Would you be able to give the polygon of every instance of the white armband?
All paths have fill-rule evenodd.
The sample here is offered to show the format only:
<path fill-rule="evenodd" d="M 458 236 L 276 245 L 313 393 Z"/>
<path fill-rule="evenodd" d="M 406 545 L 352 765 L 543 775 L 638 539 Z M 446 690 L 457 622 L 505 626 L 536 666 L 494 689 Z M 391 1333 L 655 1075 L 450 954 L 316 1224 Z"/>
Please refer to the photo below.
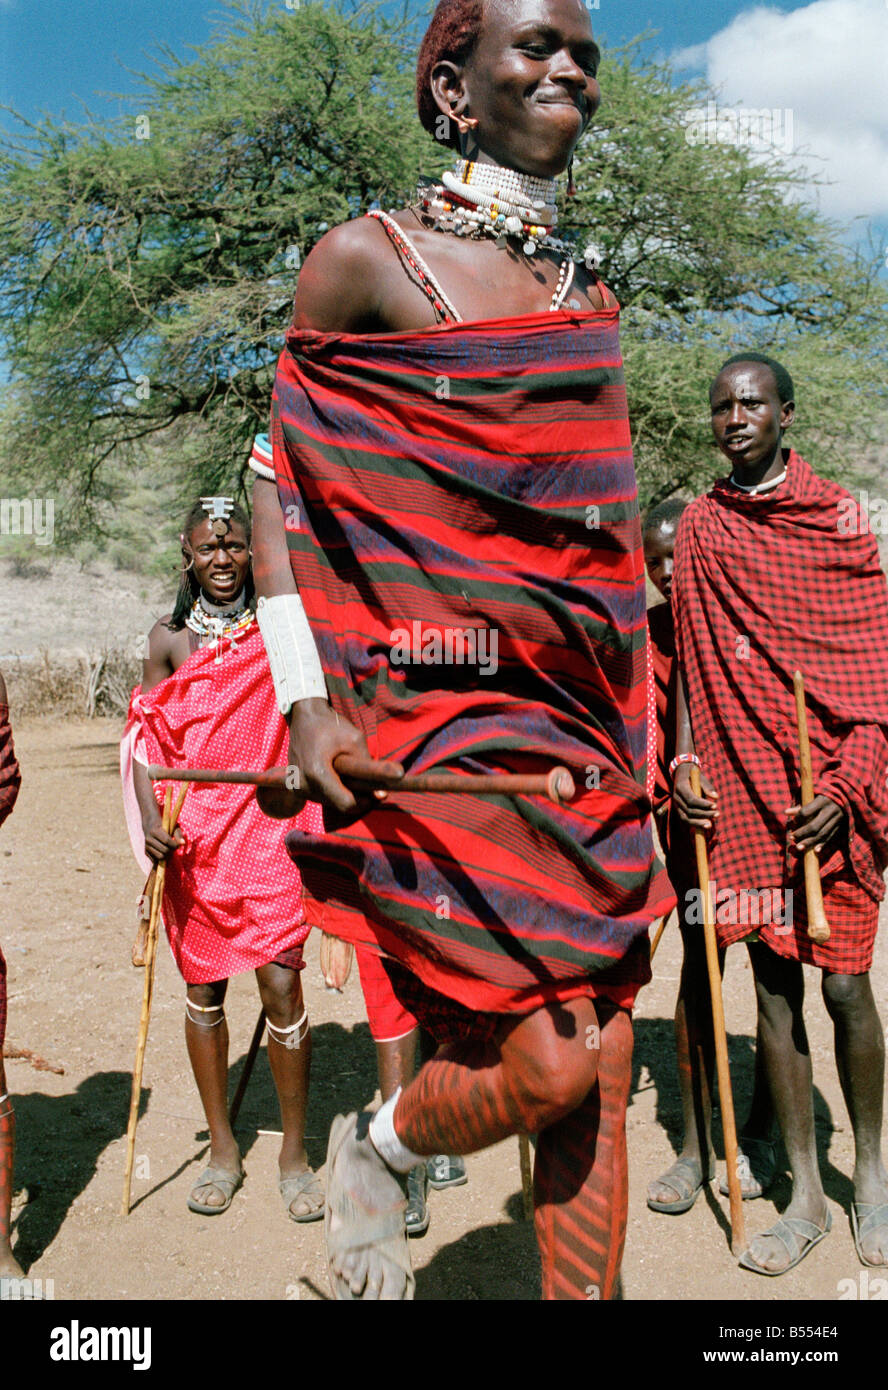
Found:
<path fill-rule="evenodd" d="M 273 454 L 272 447 L 267 434 L 261 434 L 255 438 L 249 463 L 249 467 L 259 476 L 273 482 L 277 481 L 273 463 Z"/>
<path fill-rule="evenodd" d="M 258 599 L 257 618 L 265 646 L 280 711 L 286 716 L 294 703 L 309 698 L 327 699 L 325 679 L 314 639 L 298 592 Z"/>

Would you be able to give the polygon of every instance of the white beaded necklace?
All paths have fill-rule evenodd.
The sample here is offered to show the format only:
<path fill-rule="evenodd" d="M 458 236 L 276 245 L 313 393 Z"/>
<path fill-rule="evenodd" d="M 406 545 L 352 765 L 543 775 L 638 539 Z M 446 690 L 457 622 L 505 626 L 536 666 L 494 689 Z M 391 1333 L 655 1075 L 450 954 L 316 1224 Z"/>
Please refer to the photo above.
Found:
<path fill-rule="evenodd" d="M 575 245 L 551 234 L 557 223 L 556 182 L 490 163 L 460 159 L 452 172 L 445 172 L 440 183 L 424 180 L 419 185 L 419 200 L 425 213 L 432 218 L 435 229 L 461 236 L 478 237 L 486 234 L 495 237 L 498 246 L 505 247 L 509 238 L 522 238 L 524 254 L 533 255 L 541 247 L 583 262 L 591 272 L 600 264 L 601 252 L 590 242 L 580 256 Z"/>
<path fill-rule="evenodd" d="M 224 605 L 213 604 L 201 591 L 185 621 L 185 625 L 202 639 L 209 638 L 207 645 L 215 645 L 216 652 L 215 663 L 221 662 L 223 654 L 221 644 L 224 639 L 230 639 L 230 650 L 237 651 L 236 637 L 247 630 L 255 618 L 253 608 L 247 604 L 244 587 L 231 603 Z"/>

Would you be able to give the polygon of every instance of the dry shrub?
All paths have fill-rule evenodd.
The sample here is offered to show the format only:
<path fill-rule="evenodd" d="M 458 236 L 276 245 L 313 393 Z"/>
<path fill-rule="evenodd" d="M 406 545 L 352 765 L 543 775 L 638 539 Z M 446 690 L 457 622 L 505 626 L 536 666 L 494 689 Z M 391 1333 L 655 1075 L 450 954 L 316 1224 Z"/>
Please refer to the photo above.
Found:
<path fill-rule="evenodd" d="M 53 657 L 47 648 L 42 648 L 39 657 L 29 660 L 18 658 L 3 668 L 15 716 L 119 717 L 125 714 L 133 686 L 139 682 L 141 675 L 141 661 L 123 649 L 113 647 L 77 658 Z"/>

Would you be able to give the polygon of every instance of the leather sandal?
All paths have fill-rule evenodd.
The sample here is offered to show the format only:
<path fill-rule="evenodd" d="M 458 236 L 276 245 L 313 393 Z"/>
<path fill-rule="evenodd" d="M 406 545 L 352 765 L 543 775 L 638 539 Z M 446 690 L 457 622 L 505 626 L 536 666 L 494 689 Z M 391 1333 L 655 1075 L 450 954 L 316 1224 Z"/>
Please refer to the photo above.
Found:
<path fill-rule="evenodd" d="M 691 1209 L 704 1188 L 714 1177 L 714 1169 L 711 1168 L 707 1180 L 702 1177 L 702 1166 L 697 1159 L 680 1158 L 656 1181 L 657 1185 L 671 1188 L 676 1194 L 678 1201 L 670 1202 L 653 1199 L 648 1194 L 647 1205 L 653 1211 L 668 1214 L 682 1214 Z"/>
<path fill-rule="evenodd" d="M 740 1180 L 743 1201 L 755 1199 L 763 1195 L 773 1183 L 777 1172 L 777 1151 L 775 1142 L 756 1138 L 741 1136 L 738 1141 L 737 1169 Z M 726 1196 L 730 1195 L 726 1174 L 721 1177 L 718 1189 L 721 1195 Z"/>
<path fill-rule="evenodd" d="M 749 1249 L 742 1254 L 738 1262 L 741 1267 L 768 1277 L 777 1277 L 796 1267 L 831 1230 L 832 1222 L 831 1212 L 827 1211 L 826 1221 L 823 1228 L 803 1218 L 791 1217 L 779 1220 L 773 1227 L 762 1233 L 762 1237 L 774 1237 L 782 1243 L 790 1257 L 789 1263 L 778 1270 L 768 1269 L 752 1259 Z"/>
<path fill-rule="evenodd" d="M 230 1206 L 235 1192 L 243 1182 L 243 1171 L 231 1171 L 207 1166 L 197 1179 L 187 1200 L 187 1206 L 191 1211 L 205 1215 L 215 1215 L 226 1211 Z M 223 1193 L 225 1200 L 222 1204 L 209 1204 L 201 1201 L 195 1195 L 201 1188 L 214 1187 Z"/>
<path fill-rule="evenodd" d="M 866 1266 L 883 1269 L 888 1268 L 888 1261 L 878 1263 L 864 1256 L 860 1238 L 883 1226 L 888 1228 L 888 1203 L 872 1204 L 852 1202 L 851 1211 L 851 1222 L 856 1252 L 861 1263 Z"/>
<path fill-rule="evenodd" d="M 302 1173 L 279 1179 L 279 1189 L 291 1220 L 298 1223 L 308 1223 L 323 1219 L 325 1196 L 323 1186 L 320 1179 L 316 1173 L 309 1169 Z M 297 1214 L 292 1211 L 292 1205 L 298 1197 L 303 1197 L 306 1201 L 314 1203 L 307 1212 Z"/>
<path fill-rule="evenodd" d="M 331 1128 L 327 1154 L 326 1177 L 325 1231 L 328 1271 L 335 1298 L 341 1302 L 370 1299 L 381 1296 L 367 1287 L 359 1294 L 354 1294 L 347 1279 L 335 1271 L 333 1261 L 347 1252 L 375 1248 L 384 1261 L 402 1272 L 406 1281 L 401 1298 L 412 1301 L 415 1294 L 415 1277 L 412 1270 L 404 1219 L 405 1205 L 399 1182 L 391 1173 L 391 1206 L 382 1210 L 369 1208 L 348 1189 L 348 1149 L 356 1136 L 358 1116 L 352 1112 L 349 1116 L 337 1116 Z"/>

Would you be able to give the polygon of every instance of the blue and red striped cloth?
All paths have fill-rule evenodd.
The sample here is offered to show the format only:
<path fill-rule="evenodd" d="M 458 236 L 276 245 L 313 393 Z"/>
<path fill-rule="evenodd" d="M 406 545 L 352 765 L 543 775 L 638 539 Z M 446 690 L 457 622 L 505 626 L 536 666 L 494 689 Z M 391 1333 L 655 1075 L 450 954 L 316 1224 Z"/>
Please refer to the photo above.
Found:
<path fill-rule="evenodd" d="M 272 416 L 273 457 L 294 575 L 316 638 L 333 708 L 363 731 L 373 756 L 399 759 L 410 770 L 537 772 L 568 765 L 580 790 L 572 804 L 558 807 L 540 798 L 399 794 L 348 827 L 322 836 L 291 834 L 287 841 L 304 877 L 309 920 L 326 931 L 377 947 L 442 994 L 469 1008 L 493 1012 L 527 1011 L 545 1000 L 597 992 L 628 1004 L 649 976 L 647 928 L 674 900 L 654 857 L 645 780 L 648 736 L 645 586 L 637 498 L 618 334 L 618 311 L 540 313 L 404 333 L 349 335 L 291 329 L 278 368 Z"/>

